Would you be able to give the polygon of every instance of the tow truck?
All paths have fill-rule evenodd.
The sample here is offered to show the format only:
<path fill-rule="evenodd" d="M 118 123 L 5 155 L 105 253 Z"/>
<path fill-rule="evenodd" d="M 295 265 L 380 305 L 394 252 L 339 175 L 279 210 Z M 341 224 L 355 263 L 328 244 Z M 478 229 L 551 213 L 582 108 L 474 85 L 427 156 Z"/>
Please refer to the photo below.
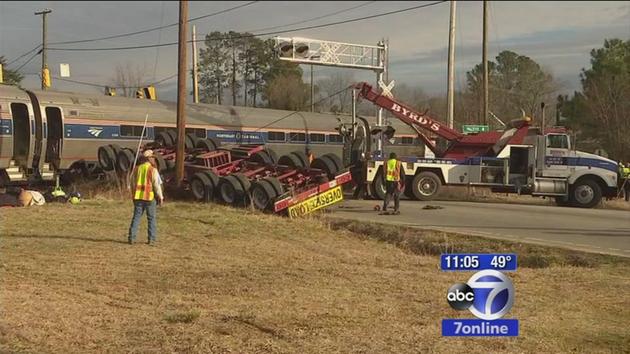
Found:
<path fill-rule="evenodd" d="M 502 131 L 492 131 L 466 135 L 448 127 L 425 112 L 418 112 L 407 105 L 395 99 L 391 95 L 377 92 L 367 83 L 357 83 L 354 88 L 358 91 L 358 98 L 363 98 L 384 109 L 416 131 L 418 138 L 434 153 L 435 158 L 412 156 L 400 157 L 405 180 L 405 195 L 409 198 L 426 201 L 437 198 L 442 185 L 477 186 L 489 187 L 494 192 L 510 193 L 555 198 L 557 205 L 591 208 L 599 204 L 603 197 L 612 198 L 617 196 L 618 164 L 614 161 L 592 154 L 574 150 L 568 132 L 563 128 L 541 129 L 532 125 L 531 118 L 527 117 L 509 122 Z M 357 124 L 353 122 L 351 130 L 342 124 L 338 129 L 346 135 L 348 142 L 344 147 L 344 156 L 350 165 L 362 166 L 369 194 L 378 199 L 383 199 L 385 195 L 383 168 L 387 158 L 382 151 L 370 152 L 370 138 L 357 133 Z M 358 117 L 364 126 L 362 131 L 374 134 L 381 132 L 388 139 L 392 137 L 394 130 L 391 126 L 371 127 L 365 118 Z M 447 145 L 443 148 L 439 148 L 432 138 L 442 138 Z"/>

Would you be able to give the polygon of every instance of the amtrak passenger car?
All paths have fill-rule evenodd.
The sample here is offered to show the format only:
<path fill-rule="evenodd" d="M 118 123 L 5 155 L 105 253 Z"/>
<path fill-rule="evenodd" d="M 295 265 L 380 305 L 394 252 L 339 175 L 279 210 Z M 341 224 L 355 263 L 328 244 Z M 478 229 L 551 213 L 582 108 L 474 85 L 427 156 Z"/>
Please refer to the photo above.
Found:
<path fill-rule="evenodd" d="M 96 166 L 98 147 L 109 144 L 114 144 L 135 149 L 142 135 L 145 118 L 148 123 L 142 141 L 151 141 L 162 131 L 176 128 L 176 103 L 92 94 L 51 91 L 25 91 L 14 86 L 0 85 L 0 186 L 10 183 L 21 183 L 31 180 L 51 180 L 56 172 L 61 174 L 73 168 L 89 169 Z M 188 104 L 186 108 L 187 132 L 203 138 L 214 138 L 225 144 L 266 144 L 280 155 L 293 151 L 310 148 L 316 156 L 326 153 L 342 154 L 344 139 L 336 129 L 340 119 L 349 124 L 349 117 L 309 112 L 296 112 L 259 108 L 203 104 Z M 417 155 L 424 152 L 423 146 L 418 144 L 415 132 L 401 123 L 396 122 L 395 142 L 386 149 L 405 155 Z"/>

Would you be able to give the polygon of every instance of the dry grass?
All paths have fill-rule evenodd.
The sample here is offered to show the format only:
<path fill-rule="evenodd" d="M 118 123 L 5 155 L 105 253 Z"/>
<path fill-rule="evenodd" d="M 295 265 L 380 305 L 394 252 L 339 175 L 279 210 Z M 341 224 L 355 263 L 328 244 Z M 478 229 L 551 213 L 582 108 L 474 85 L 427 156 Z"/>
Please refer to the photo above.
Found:
<path fill-rule="evenodd" d="M 443 299 L 446 289 L 454 282 L 467 280 L 471 273 L 447 273 L 439 271 L 437 256 L 423 255 L 349 231 L 334 230 L 324 221 L 287 219 L 209 205 L 171 203 L 160 209 L 158 247 L 124 244 L 131 210 L 130 202 L 89 201 L 77 206 L 53 205 L 23 209 L 0 209 L 0 312 L 0 352 L 106 352 L 287 353 L 318 352 L 406 353 L 497 352 L 522 353 L 621 353 L 630 349 L 630 302 L 624 291 L 630 286 L 628 262 L 595 262 L 586 268 L 553 263 L 543 269 L 521 268 L 512 275 L 518 297 L 510 315 L 521 320 L 520 338 L 448 339 L 440 336 L 440 319 L 468 315 L 451 310 Z M 144 227 L 138 238 L 146 236 Z"/>

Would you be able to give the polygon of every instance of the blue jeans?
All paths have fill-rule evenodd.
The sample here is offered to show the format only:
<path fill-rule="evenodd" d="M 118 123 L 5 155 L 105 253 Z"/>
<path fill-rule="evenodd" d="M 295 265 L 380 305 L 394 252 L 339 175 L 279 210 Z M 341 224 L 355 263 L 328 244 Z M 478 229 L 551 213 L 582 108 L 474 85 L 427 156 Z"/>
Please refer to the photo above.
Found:
<path fill-rule="evenodd" d="M 149 241 L 156 241 L 157 226 L 156 209 L 156 200 L 150 201 L 134 200 L 134 211 L 133 216 L 129 230 L 129 237 L 128 235 L 130 241 L 135 241 L 137 232 L 143 214 L 146 210 L 147 215 L 148 225 L 148 237 Z"/>

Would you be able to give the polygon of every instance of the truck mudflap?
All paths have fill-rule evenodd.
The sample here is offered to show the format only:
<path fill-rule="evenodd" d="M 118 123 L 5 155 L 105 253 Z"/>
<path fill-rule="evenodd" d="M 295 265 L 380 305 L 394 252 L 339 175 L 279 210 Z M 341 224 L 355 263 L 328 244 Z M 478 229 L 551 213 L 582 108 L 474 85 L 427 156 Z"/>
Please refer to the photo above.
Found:
<path fill-rule="evenodd" d="M 328 207 L 343 200 L 343 196 L 342 185 L 353 180 L 349 171 L 335 176 L 334 180 L 326 182 L 298 192 L 293 195 L 287 196 L 278 200 L 274 204 L 274 213 L 284 213 L 285 211 L 290 218 L 300 217 L 321 209 Z"/>

